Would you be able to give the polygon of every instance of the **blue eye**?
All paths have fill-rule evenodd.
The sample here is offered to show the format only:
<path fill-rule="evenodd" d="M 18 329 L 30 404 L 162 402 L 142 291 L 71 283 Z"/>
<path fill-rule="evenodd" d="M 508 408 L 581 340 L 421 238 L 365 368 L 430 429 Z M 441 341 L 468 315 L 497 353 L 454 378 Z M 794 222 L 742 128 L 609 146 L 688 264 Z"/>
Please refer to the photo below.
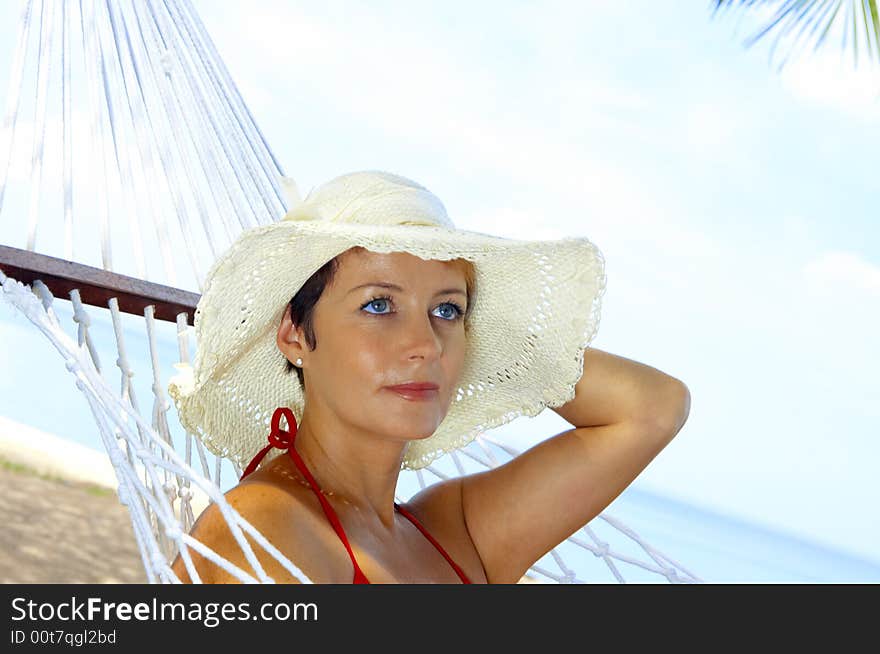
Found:
<path fill-rule="evenodd" d="M 464 312 L 458 304 L 454 302 L 449 301 L 443 303 L 437 307 L 452 307 L 453 311 L 451 316 L 449 316 L 449 320 L 457 320 L 463 316 Z"/>
<path fill-rule="evenodd" d="M 387 303 L 392 298 L 385 296 L 379 297 L 374 297 L 360 308 L 362 309 L 371 306 L 377 303 Z M 385 315 L 383 314 L 372 314 L 375 315 Z"/>
<path fill-rule="evenodd" d="M 391 300 L 390 296 L 380 296 L 371 298 L 368 302 L 361 306 L 361 310 L 371 307 L 375 310 L 380 311 L 379 313 L 375 313 L 368 311 L 371 315 L 389 315 L 394 312 L 381 312 L 382 307 L 388 304 Z M 452 311 L 450 316 L 448 308 L 446 314 L 439 316 L 450 322 L 461 319 L 465 312 L 461 308 L 457 303 L 450 301 L 439 304 L 437 308 L 448 307 L 452 307 Z"/>

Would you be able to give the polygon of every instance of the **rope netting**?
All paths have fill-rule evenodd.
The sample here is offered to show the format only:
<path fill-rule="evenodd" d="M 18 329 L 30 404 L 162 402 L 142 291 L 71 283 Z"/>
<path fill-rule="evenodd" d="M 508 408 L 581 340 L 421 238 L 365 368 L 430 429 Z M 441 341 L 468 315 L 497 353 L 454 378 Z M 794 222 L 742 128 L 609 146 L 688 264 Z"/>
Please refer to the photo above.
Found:
<path fill-rule="evenodd" d="M 63 2 L 28 0 L 22 4 L 0 142 L 0 233 L 4 244 L 179 289 L 202 290 L 204 276 L 214 259 L 245 229 L 276 220 L 288 210 L 279 182 L 282 172 L 189 0 L 155 0 Z M 164 371 L 172 364 L 190 364 L 194 336 L 187 312 L 170 321 L 157 319 L 154 304 L 142 312 L 146 351 L 130 356 L 131 317 L 117 296 L 86 295 L 82 286 L 57 299 L 37 274 L 29 285 L 0 270 L 3 298 L 34 325 L 58 351 L 89 407 L 117 477 L 119 499 L 127 508 L 149 582 L 180 583 L 169 564 L 179 552 L 192 581 L 200 581 L 191 554 L 194 550 L 245 583 L 271 583 L 245 535 L 306 584 L 312 581 L 227 502 L 224 495 L 242 473 L 239 468 L 206 452 L 201 442 L 171 418 Z M 680 583 L 700 579 L 654 548 L 622 522 L 604 512 L 553 549 L 529 569 L 530 580 L 569 583 L 651 577 Z M 438 481 L 496 467 L 522 453 L 504 442 L 502 427 L 420 470 L 401 472 L 397 502 Z M 244 571 L 188 534 L 197 518 L 210 501 L 217 504 L 252 571 Z M 150 407 L 139 400 L 132 361 L 150 361 Z M 93 336 L 95 322 L 112 325 L 112 338 Z M 119 387 L 101 360 L 115 356 Z M 178 346 L 172 357 L 162 349 L 170 340 Z M 70 314 L 73 323 L 65 328 L 58 314 Z"/>
<path fill-rule="evenodd" d="M 21 8 L 0 141 L 0 212 L 11 204 L 16 216 L 27 215 L 27 221 L 15 220 L 5 225 L 3 242 L 36 251 L 38 237 L 45 241 L 38 251 L 175 287 L 201 291 L 204 275 L 213 260 L 245 229 L 273 221 L 287 210 L 279 181 L 281 170 L 191 4 L 186 0 L 134 0 L 130 2 L 27 0 Z M 77 240 L 77 232 L 86 227 L 92 236 Z"/>

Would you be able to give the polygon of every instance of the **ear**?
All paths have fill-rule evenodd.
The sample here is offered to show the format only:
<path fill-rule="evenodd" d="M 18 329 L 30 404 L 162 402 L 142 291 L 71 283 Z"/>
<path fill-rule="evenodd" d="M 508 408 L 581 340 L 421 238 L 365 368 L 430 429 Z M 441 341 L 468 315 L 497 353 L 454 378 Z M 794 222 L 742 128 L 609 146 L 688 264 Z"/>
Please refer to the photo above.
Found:
<path fill-rule="evenodd" d="M 291 363 L 304 356 L 306 349 L 304 334 L 302 329 L 293 325 L 290 310 L 290 305 L 288 304 L 283 315 L 277 331 L 276 342 L 278 348 Z"/>

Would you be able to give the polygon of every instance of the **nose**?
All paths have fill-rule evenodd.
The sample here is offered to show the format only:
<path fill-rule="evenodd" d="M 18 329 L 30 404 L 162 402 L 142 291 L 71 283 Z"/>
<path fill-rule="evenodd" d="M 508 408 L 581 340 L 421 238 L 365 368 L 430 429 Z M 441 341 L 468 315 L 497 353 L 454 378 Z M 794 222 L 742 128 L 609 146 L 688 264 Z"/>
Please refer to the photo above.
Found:
<path fill-rule="evenodd" d="M 431 320 L 430 316 L 418 315 L 406 321 L 402 333 L 398 334 L 400 350 L 410 359 L 419 358 L 428 360 L 439 357 L 443 350 L 443 344 L 441 338 Z"/>

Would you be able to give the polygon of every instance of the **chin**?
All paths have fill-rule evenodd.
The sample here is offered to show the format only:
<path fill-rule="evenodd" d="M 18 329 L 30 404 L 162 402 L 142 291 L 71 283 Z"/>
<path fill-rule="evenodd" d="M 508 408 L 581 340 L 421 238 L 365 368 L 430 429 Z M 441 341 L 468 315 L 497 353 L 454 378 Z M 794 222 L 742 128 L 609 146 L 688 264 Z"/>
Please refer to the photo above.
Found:
<path fill-rule="evenodd" d="M 420 417 L 403 415 L 399 412 L 393 414 L 387 411 L 383 416 L 382 420 L 389 428 L 390 435 L 393 435 L 403 440 L 422 440 L 429 437 L 434 434 L 441 423 L 444 416 L 429 415 L 424 415 Z"/>

